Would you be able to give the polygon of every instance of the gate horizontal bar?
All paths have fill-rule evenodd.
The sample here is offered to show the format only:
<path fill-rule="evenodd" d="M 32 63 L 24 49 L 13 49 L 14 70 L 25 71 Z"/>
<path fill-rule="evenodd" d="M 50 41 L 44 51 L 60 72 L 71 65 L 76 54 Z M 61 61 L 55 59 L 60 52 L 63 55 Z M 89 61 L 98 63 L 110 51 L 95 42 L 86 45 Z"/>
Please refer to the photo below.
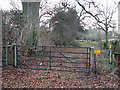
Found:
<path fill-rule="evenodd" d="M 68 53 L 81 54 L 89 54 L 91 53 L 87 53 L 75 52 L 61 52 L 64 53 Z M 16 50 L 19 52 L 29 52 L 29 50 Z M 36 52 L 44 52 L 49 53 L 50 51 L 32 51 L 33 53 Z M 52 54 L 53 53 L 58 53 L 58 51 L 51 51 Z"/>
<path fill-rule="evenodd" d="M 51 67 L 55 67 L 66 68 L 89 68 L 87 67 L 73 67 L 61 66 L 52 66 L 51 64 Z M 30 64 L 16 64 L 18 65 L 22 65 L 23 67 L 23 65 L 36 66 L 40 66 L 49 67 L 49 65 L 42 65 Z"/>
<path fill-rule="evenodd" d="M 51 69 L 52 70 L 48 69 L 41 69 L 33 68 L 29 68 L 17 67 L 20 68 L 24 69 L 37 70 L 42 70 L 55 71 L 62 71 L 75 72 L 81 72 L 82 73 L 87 71 L 83 70 L 85 71 L 79 71 L 67 70 L 63 70 Z"/>
<path fill-rule="evenodd" d="M 80 73 L 84 72 L 86 71 L 81 70 L 83 71 L 79 71 L 73 70 L 75 71 L 71 70 L 62 70 L 52 69 L 52 71 L 63 71 L 74 72 L 82 72 Z"/>
<path fill-rule="evenodd" d="M 61 63 L 73 63 L 82 64 L 86 64 L 86 62 L 71 62 L 59 61 L 50 61 L 52 62 Z M 49 60 L 28 60 L 22 59 L 18 59 L 16 60 L 25 61 L 35 61 L 46 62 L 50 62 Z"/>
<path fill-rule="evenodd" d="M 15 45 L 18 47 L 49 47 L 56 48 L 54 47 L 59 48 L 92 48 L 90 47 L 73 47 L 61 46 L 39 46 L 27 45 Z"/>
<path fill-rule="evenodd" d="M 29 64 L 18 64 L 17 62 L 17 65 L 23 65 L 21 66 L 25 65 L 34 66 L 42 66 L 49 67 L 49 65 L 41 65 Z"/>
<path fill-rule="evenodd" d="M 51 66 L 51 67 L 60 67 L 60 68 L 79 68 L 79 69 L 82 69 L 83 68 L 83 69 L 86 68 L 86 67 L 67 67 L 67 66 Z M 87 67 L 88 68 L 88 67 Z"/>
<path fill-rule="evenodd" d="M 48 56 L 38 55 L 40 56 L 36 55 L 18 55 L 16 56 L 20 56 L 33 57 L 49 57 L 51 56 Z M 74 57 L 69 57 L 65 56 L 68 58 L 77 59 L 88 59 L 90 58 L 86 58 Z M 64 57 L 56 56 L 52 56 L 50 57 L 52 58 L 66 58 Z"/>

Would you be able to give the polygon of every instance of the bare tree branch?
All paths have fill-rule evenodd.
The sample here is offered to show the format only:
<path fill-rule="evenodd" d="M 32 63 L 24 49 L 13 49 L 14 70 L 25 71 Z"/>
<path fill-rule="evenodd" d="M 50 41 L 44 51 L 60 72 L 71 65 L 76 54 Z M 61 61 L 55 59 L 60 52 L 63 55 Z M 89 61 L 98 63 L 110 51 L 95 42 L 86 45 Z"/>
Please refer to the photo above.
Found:
<path fill-rule="evenodd" d="M 115 6 L 111 6 L 109 7 L 108 5 L 104 8 L 101 8 L 98 3 L 96 6 L 96 4 L 93 0 L 87 1 L 86 2 L 88 3 L 88 7 L 87 7 L 78 0 L 75 0 L 82 9 L 83 9 L 82 11 L 83 13 L 83 10 L 87 13 L 88 14 L 94 18 L 97 22 L 96 25 L 97 25 L 101 28 L 98 28 L 102 30 L 106 33 L 106 42 L 108 42 L 108 33 L 107 35 L 108 31 L 109 28 L 114 28 L 115 27 L 113 23 L 111 22 L 113 22 L 112 18 L 113 20 L 113 16 L 116 11 L 116 9 L 114 9 L 118 6 L 113 7 Z M 95 13 L 91 11 L 90 10 L 91 7 L 93 10 L 93 7 L 95 11 L 96 9 L 96 13 Z M 101 6 L 103 7 L 103 5 Z M 85 3 L 85 0 L 84 1 Z"/>

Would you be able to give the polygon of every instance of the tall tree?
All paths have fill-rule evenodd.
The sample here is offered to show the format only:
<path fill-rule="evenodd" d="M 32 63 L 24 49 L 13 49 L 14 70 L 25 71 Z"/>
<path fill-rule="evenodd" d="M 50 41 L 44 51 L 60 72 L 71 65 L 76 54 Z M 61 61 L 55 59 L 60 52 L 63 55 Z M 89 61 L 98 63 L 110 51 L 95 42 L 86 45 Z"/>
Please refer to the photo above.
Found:
<path fill-rule="evenodd" d="M 65 2 L 61 2 L 61 6 L 58 7 L 60 8 L 54 8 L 56 9 L 56 13 L 55 14 L 52 18 L 51 21 L 51 25 L 52 25 L 54 30 L 53 31 L 54 35 L 53 39 L 56 45 L 60 45 L 58 44 L 64 45 L 68 45 L 71 41 L 75 40 L 75 39 L 77 36 L 77 32 L 82 31 L 84 31 L 82 26 L 80 24 L 79 17 L 78 17 L 76 9 L 69 6 L 69 4 Z"/>
<path fill-rule="evenodd" d="M 79 1 L 80 0 L 75 0 L 82 9 L 93 18 L 96 20 L 96 23 L 95 23 L 97 27 L 105 32 L 106 38 L 106 45 L 108 45 L 108 34 L 109 28 L 114 28 L 115 26 L 114 25 L 113 16 L 116 11 L 117 6 L 115 5 L 108 6 L 108 4 L 105 8 L 104 5 L 101 5 L 100 7 L 100 5 L 96 3 L 92 0 L 87 1 L 87 0 L 86 1 L 87 5 L 86 6 Z"/>
<path fill-rule="evenodd" d="M 2 11 L 0 9 L 0 58 L 2 61 Z M 2 66 L 2 62 L 0 62 L 0 66 Z M 0 70 L 2 71 L 1 67 Z M 1 84 L 0 86 L 1 88 Z M 1 76 L 2 76 L 2 75 L 1 74 Z"/>
<path fill-rule="evenodd" d="M 26 44 L 31 45 L 36 45 L 37 43 L 37 39 L 36 35 L 37 37 L 37 32 L 39 29 L 39 10 L 40 2 L 22 2 L 23 6 L 23 18 L 25 21 L 24 27 L 26 27 L 25 30 L 28 30 L 25 32 L 31 32 L 27 34 L 29 34 L 27 39 L 26 40 Z M 27 24 L 27 27 L 26 26 Z"/>
<path fill-rule="evenodd" d="M 38 41 L 37 37 L 38 39 L 41 32 L 40 27 L 41 25 L 45 25 L 49 23 L 47 22 L 50 20 L 46 20 L 46 16 L 48 19 L 52 14 L 52 12 L 49 6 L 49 4 L 47 0 L 40 0 L 40 2 L 22 2 L 23 6 L 23 12 L 24 20 L 22 21 L 25 21 L 25 25 L 24 29 L 27 30 L 28 34 L 26 36 L 28 37 L 26 43 L 26 44 L 31 45 L 37 45 L 37 44 L 41 45 L 42 43 L 39 38 L 39 40 Z"/>

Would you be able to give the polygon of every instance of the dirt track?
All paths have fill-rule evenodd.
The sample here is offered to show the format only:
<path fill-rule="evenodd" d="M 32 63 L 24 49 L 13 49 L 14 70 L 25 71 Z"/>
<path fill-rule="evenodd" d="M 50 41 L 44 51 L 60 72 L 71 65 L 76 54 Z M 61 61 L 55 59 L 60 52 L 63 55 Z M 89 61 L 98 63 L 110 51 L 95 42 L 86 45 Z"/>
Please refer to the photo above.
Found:
<path fill-rule="evenodd" d="M 115 76 L 111 74 L 108 74 L 104 72 L 100 72 L 99 75 L 95 75 L 91 73 L 89 76 L 85 76 L 85 74 L 83 73 L 74 73 L 70 72 L 52 71 L 48 71 L 32 70 L 26 70 L 15 68 L 12 66 L 3 66 L 3 70 L 2 75 L 3 85 L 2 83 L 3 88 L 118 88 L 118 78 Z"/>

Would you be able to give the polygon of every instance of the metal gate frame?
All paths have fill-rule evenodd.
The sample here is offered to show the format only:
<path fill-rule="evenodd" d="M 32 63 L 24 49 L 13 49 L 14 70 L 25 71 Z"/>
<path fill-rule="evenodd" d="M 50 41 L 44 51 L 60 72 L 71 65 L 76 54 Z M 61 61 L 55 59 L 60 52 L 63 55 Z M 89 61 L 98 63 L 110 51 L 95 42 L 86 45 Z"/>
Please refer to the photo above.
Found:
<path fill-rule="evenodd" d="M 71 47 L 57 46 L 31 46 L 19 45 L 15 45 L 15 67 L 21 68 L 25 69 L 40 70 L 49 70 L 58 71 L 62 71 L 77 72 L 89 72 L 90 73 L 91 62 L 90 64 L 91 60 L 91 47 Z M 21 67 L 17 66 L 19 65 L 18 62 L 20 59 L 19 60 L 18 56 L 26 56 L 24 55 L 19 55 L 18 52 L 29 52 L 26 50 L 18 50 L 18 47 L 45 47 L 49 48 L 49 51 L 50 55 L 48 56 L 41 56 L 43 55 L 39 56 L 40 57 L 49 57 L 49 61 L 39 60 L 41 62 L 48 62 L 51 64 L 47 66 L 48 65 L 43 65 L 41 66 L 48 67 L 50 68 L 48 69 L 44 69 L 30 68 L 24 68 L 20 66 Z M 75 71 L 71 70 L 73 71 L 69 70 L 55 70 L 51 68 L 54 67 L 60 67 L 62 66 L 52 66 L 51 63 L 54 62 L 68 63 L 69 62 L 57 61 L 52 61 L 51 58 L 63 58 L 67 59 L 70 63 L 74 65 L 75 67 L 62 67 L 64 68 L 79 68 L 77 69 L 85 68 L 84 71 L 80 71 L 76 70 L 78 71 L 74 70 Z M 78 52 L 68 52 L 71 53 L 83 54 L 87 55 L 87 58 L 72 57 L 68 57 L 66 56 L 59 50 L 56 48 L 79 48 L 79 49 L 83 48 L 87 50 L 87 52 L 86 53 Z M 80 63 L 80 64 L 84 62 L 72 62 L 71 59 L 71 58 L 86 59 L 86 64 L 85 62 L 86 66 L 87 67 L 76 67 L 76 66 L 75 63 Z M 53 56 L 50 54 L 54 53 L 56 53 L 51 50 L 52 48 L 57 49 L 55 50 L 63 56 L 63 57 Z M 37 55 L 32 55 L 34 56 L 30 56 L 32 57 L 39 57 Z M 33 51 L 36 52 L 42 52 L 40 51 Z M 36 66 L 40 66 L 42 65 L 38 65 Z"/>

